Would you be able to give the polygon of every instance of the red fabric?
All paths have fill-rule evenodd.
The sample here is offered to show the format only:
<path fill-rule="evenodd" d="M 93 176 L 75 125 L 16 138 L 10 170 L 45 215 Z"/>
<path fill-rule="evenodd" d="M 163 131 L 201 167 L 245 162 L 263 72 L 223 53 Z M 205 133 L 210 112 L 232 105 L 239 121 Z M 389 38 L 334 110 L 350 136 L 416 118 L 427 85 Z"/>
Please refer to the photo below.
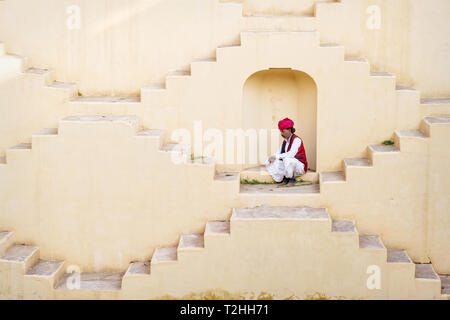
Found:
<path fill-rule="evenodd" d="M 294 127 L 294 122 L 288 118 L 286 118 L 278 122 L 279 131 L 280 130 L 291 128 Z"/>
<path fill-rule="evenodd" d="M 306 153 L 304 146 L 303 140 L 301 140 L 302 142 L 300 147 L 296 155 L 295 154 L 295 158 L 304 164 L 304 168 L 305 174 L 308 170 L 308 164 L 307 160 Z M 297 135 L 293 134 L 291 138 L 286 152 L 289 152 L 293 143 L 294 139 L 298 137 Z M 286 144 L 286 140 L 282 143 L 285 145 Z"/>

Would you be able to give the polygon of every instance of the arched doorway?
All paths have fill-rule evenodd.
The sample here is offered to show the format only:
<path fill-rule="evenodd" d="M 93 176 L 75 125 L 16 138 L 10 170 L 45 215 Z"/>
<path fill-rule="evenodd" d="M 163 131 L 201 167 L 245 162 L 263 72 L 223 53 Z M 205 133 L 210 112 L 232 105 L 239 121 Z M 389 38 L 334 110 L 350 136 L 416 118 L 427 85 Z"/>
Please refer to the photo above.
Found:
<path fill-rule="evenodd" d="M 306 73 L 299 71 L 285 68 L 281 69 L 278 68 L 259 71 L 250 76 L 246 81 L 243 88 L 243 127 L 245 130 L 250 129 L 264 129 L 268 132 L 267 155 L 273 154 L 280 145 L 282 139 L 276 132 L 271 141 L 271 129 L 277 129 L 278 121 L 286 117 L 290 118 L 295 121 L 296 133 L 304 142 L 307 154 L 310 170 L 316 171 L 316 139 L 317 135 L 316 131 L 317 115 L 317 87 L 315 81 Z M 259 164 L 263 164 L 266 157 L 259 156 Z M 247 168 L 256 166 L 249 163 L 244 166 Z M 277 141 L 272 141 L 278 136 Z"/>

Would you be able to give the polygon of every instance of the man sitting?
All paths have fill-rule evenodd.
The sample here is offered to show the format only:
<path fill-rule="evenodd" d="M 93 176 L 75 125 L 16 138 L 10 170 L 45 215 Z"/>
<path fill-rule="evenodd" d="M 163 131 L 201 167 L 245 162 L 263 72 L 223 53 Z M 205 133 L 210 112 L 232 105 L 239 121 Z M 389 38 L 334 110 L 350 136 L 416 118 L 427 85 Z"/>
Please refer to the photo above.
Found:
<path fill-rule="evenodd" d="M 284 139 L 284 141 L 279 152 L 269 158 L 266 162 L 266 168 L 276 182 L 279 183 L 279 187 L 284 186 L 290 187 L 295 185 L 297 176 L 300 176 L 306 173 L 308 169 L 308 165 L 303 141 L 297 136 L 295 134 L 294 122 L 286 117 L 284 120 L 279 121 L 278 125 L 281 135 Z"/>

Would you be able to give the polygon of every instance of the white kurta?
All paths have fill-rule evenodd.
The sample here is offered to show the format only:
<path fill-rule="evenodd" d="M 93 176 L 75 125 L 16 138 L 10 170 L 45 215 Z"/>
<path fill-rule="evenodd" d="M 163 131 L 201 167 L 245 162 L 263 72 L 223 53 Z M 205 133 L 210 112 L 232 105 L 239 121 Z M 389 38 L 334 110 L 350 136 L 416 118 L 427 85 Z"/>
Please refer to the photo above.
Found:
<path fill-rule="evenodd" d="M 295 156 L 298 152 L 299 148 L 301 147 L 302 141 L 300 138 L 296 137 L 293 142 L 291 148 L 289 152 L 281 153 L 282 149 L 281 145 L 279 152 L 275 153 L 276 160 L 270 164 L 269 160 L 266 161 L 266 167 L 268 171 L 276 182 L 280 182 L 283 181 L 284 177 L 289 178 L 294 178 L 301 175 L 305 174 L 304 164 L 300 161 L 295 158 Z M 286 149 L 288 148 L 289 142 L 292 136 L 286 140 Z"/>

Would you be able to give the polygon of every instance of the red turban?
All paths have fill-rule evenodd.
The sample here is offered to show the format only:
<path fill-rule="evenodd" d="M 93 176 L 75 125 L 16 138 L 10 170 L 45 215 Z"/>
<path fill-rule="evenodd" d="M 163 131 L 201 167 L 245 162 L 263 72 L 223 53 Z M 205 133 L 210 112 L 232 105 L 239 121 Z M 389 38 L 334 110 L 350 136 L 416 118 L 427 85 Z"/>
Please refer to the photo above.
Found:
<path fill-rule="evenodd" d="M 279 131 L 280 130 L 291 128 L 294 127 L 294 122 L 288 118 L 286 118 L 278 122 Z"/>

